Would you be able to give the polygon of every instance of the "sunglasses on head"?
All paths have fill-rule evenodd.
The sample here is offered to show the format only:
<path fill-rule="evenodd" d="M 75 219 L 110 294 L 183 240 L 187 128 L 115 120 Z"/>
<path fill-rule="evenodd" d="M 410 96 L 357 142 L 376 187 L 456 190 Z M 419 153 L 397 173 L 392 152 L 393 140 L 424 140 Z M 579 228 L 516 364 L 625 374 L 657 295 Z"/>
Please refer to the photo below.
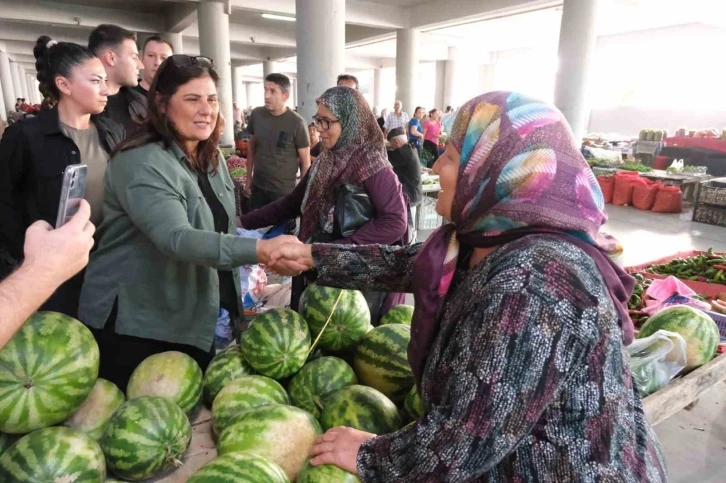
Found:
<path fill-rule="evenodd" d="M 176 54 L 167 58 L 166 60 L 171 62 L 175 67 L 181 68 L 188 67 L 194 65 L 198 65 L 205 68 L 212 69 L 214 68 L 214 61 L 210 58 L 203 56 L 190 56 L 182 54 Z"/>

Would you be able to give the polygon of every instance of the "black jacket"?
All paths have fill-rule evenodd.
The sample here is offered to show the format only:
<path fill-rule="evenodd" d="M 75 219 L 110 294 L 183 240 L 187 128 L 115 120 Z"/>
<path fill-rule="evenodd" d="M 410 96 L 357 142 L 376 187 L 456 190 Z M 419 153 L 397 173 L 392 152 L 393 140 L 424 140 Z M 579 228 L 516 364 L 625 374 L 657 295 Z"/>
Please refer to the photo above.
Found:
<path fill-rule="evenodd" d="M 394 150 L 388 150 L 388 159 L 402 186 L 402 189 L 408 198 L 410 206 L 416 206 L 421 202 L 423 194 L 422 191 L 421 166 L 418 155 L 417 150 L 408 144 L 404 144 L 401 148 Z"/>
<path fill-rule="evenodd" d="M 44 220 L 51 225 L 55 224 L 61 192 L 63 172 L 68 165 L 80 163 L 80 153 L 76 144 L 62 133 L 57 107 L 12 125 L 4 133 L 0 142 L 0 243 L 15 260 L 22 261 L 25 232 L 28 226 L 38 220 Z M 92 116 L 92 121 L 97 129 L 104 148 L 109 153 L 125 136 L 124 129 L 114 121 Z"/>

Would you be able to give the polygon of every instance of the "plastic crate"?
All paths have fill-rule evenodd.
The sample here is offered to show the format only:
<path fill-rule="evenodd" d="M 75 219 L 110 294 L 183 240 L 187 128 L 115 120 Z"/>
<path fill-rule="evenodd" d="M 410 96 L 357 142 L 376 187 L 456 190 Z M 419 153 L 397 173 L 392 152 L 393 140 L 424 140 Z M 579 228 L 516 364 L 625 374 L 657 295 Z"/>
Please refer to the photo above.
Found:
<path fill-rule="evenodd" d="M 436 211 L 436 199 L 426 196 L 425 195 L 417 208 L 416 218 L 416 230 L 433 230 L 442 225 L 442 218 Z"/>
<path fill-rule="evenodd" d="M 717 207 L 708 205 L 704 205 L 696 205 L 693 216 L 693 221 L 717 226 L 726 227 L 726 207 Z"/>
<path fill-rule="evenodd" d="M 700 183 L 697 199 L 697 205 L 710 205 L 716 207 L 722 207 L 726 208 L 726 187 L 723 187 L 723 183 L 719 180 L 715 181 L 708 181 Z"/>
<path fill-rule="evenodd" d="M 707 311 L 706 313 L 716 324 L 719 330 L 721 341 L 721 343 L 726 343 L 726 315 L 715 313 L 716 312 Z"/>

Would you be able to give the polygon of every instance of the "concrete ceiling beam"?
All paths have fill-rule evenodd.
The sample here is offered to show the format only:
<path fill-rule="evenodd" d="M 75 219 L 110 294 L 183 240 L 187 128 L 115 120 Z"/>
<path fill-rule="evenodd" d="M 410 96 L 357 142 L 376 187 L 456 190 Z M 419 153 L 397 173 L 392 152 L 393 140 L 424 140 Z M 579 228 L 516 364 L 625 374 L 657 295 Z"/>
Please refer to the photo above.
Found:
<path fill-rule="evenodd" d="M 411 10 L 409 21 L 409 27 L 427 30 L 498 17 L 498 16 L 519 13 L 562 5 L 562 0 L 490 0 L 486 1 L 478 0 L 458 0 L 454 2 L 446 2 L 446 8 L 442 8 L 442 4 L 438 2 L 425 3 Z"/>
<path fill-rule="evenodd" d="M 166 18 L 166 32 L 175 33 L 181 33 L 197 21 L 197 6 L 190 3 L 186 3 L 184 4 L 175 4 L 167 15 Z"/>

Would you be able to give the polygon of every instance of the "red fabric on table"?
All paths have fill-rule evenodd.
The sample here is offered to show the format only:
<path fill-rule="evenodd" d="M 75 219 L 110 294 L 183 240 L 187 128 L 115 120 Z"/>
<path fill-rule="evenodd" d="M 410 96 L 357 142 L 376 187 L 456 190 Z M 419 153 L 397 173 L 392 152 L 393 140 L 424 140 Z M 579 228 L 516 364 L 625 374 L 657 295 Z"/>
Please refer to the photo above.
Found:
<path fill-rule="evenodd" d="M 677 137 L 669 137 L 664 140 L 665 147 L 697 148 L 708 149 L 708 150 L 726 153 L 726 141 L 716 138 Z"/>

